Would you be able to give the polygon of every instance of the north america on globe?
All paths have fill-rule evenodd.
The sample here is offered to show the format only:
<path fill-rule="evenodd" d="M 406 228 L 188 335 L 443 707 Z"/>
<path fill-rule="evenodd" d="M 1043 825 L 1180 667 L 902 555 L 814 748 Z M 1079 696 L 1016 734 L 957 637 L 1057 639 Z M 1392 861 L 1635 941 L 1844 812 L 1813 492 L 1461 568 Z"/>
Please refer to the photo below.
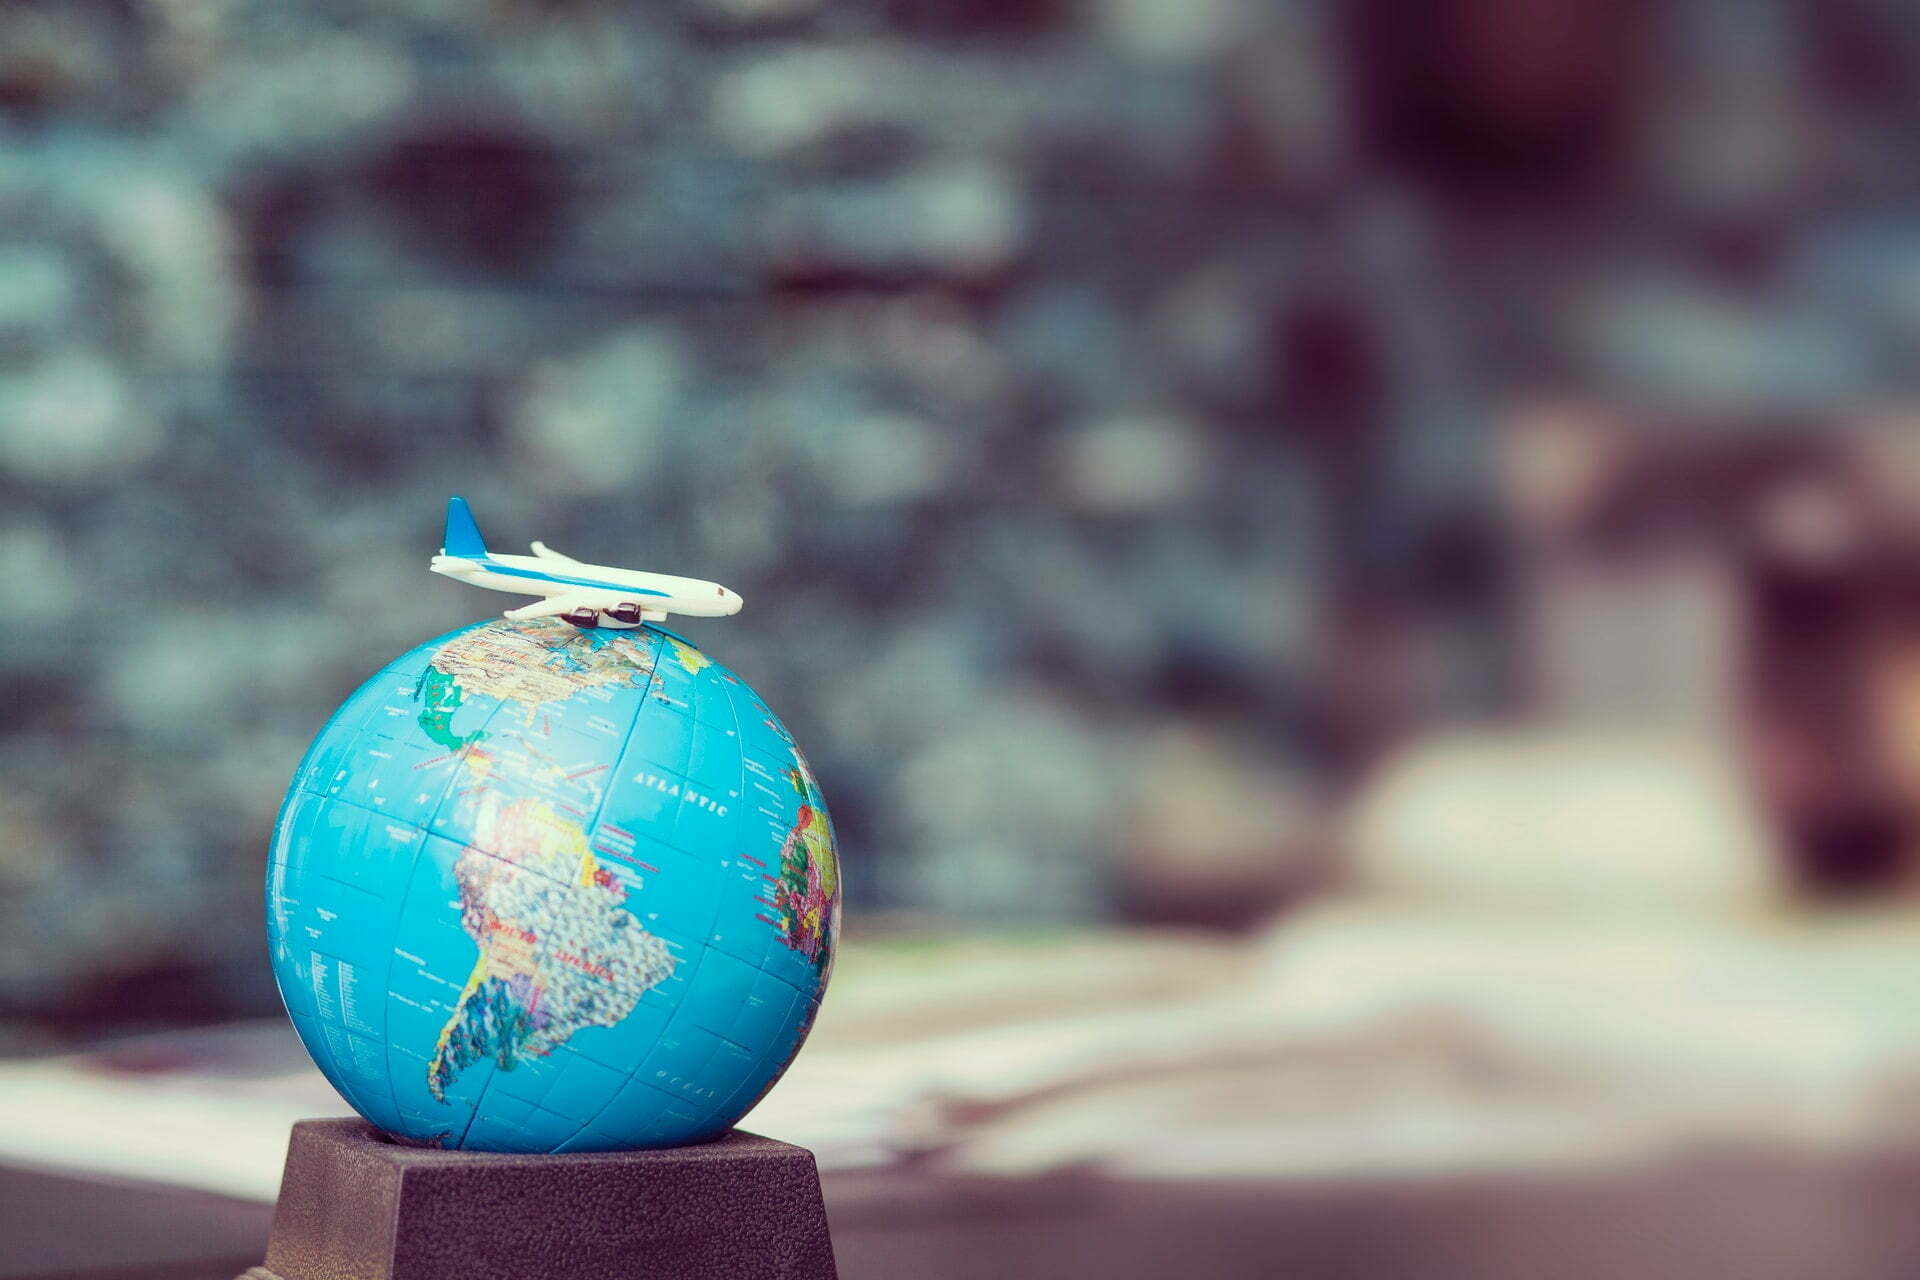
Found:
<path fill-rule="evenodd" d="M 347 699 L 302 762 L 276 830 L 267 894 L 276 975 L 297 1031 L 342 1095 L 379 1127 L 412 1140 L 495 1151 L 600 1150 L 698 1141 L 726 1130 L 777 1080 L 809 1029 L 830 972 L 841 894 L 835 841 L 819 785 L 791 736 L 755 693 L 696 645 L 651 623 L 624 631 L 542 619 L 476 624 L 409 652 Z"/>

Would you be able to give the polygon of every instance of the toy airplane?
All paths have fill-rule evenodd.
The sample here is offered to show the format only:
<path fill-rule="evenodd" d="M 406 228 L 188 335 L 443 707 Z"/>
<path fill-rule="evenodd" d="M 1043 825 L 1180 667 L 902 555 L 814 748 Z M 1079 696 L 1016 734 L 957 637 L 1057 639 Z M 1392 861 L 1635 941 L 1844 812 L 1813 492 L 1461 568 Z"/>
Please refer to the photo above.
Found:
<path fill-rule="evenodd" d="M 672 613 L 694 616 L 726 616 L 740 611 L 742 598 L 719 584 L 701 580 L 583 563 L 549 549 L 538 541 L 531 543 L 532 556 L 490 554 L 464 497 L 449 498 L 441 553 L 430 560 L 431 571 L 486 589 L 542 596 L 542 600 L 505 612 L 505 617 L 515 621 L 556 616 L 577 627 L 631 628 L 647 621 L 661 621 Z"/>

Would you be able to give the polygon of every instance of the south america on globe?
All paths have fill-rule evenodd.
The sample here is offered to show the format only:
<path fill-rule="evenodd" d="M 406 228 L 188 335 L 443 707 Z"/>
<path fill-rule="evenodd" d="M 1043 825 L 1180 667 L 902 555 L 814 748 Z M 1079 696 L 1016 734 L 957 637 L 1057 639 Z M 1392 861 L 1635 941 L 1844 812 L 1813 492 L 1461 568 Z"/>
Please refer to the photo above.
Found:
<path fill-rule="evenodd" d="M 445 1147 L 531 1153 L 616 1150 L 691 1144 L 723 1135 L 779 1078 L 809 1030 L 829 977 L 841 907 L 833 829 L 813 774 L 790 734 L 752 689 L 689 642 L 649 621 L 623 630 L 541 617 L 472 624 L 407 652 L 353 693 L 319 733 L 297 770 L 273 836 L 265 902 L 274 974 L 293 1025 L 320 1069 L 359 1114 L 391 1135 Z"/>

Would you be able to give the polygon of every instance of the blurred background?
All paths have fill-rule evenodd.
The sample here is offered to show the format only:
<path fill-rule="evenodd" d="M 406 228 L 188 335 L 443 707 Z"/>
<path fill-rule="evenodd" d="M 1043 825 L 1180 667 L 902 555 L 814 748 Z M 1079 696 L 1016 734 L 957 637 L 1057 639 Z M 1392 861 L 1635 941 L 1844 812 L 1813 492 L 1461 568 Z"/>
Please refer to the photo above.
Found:
<path fill-rule="evenodd" d="M 0 8 L 0 1069 L 0 1275 L 223 1276 L 258 1258 L 290 1120 L 345 1108 L 304 1061 L 271 988 L 259 900 L 269 826 L 300 753 L 338 700 L 396 654 L 501 603 L 424 573 L 449 492 L 470 496 L 493 540 L 726 581 L 751 603 L 741 618 L 685 628 L 762 692 L 805 744 L 831 803 L 848 872 L 848 942 L 814 1042 L 748 1125 L 819 1152 L 844 1276 L 1165 1275 L 1904 1275 L 1920 1238 L 1920 573 L 1920 7 L 1900 0 L 1353 0 L 671 0 L 15 1 Z"/>

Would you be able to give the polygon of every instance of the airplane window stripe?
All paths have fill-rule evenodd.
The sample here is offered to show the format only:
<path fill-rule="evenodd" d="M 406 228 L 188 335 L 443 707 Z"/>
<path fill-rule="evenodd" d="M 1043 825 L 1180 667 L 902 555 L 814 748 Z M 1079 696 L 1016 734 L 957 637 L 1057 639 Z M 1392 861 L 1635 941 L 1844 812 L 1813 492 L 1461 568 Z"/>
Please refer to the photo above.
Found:
<path fill-rule="evenodd" d="M 508 567 L 490 560 L 476 561 L 487 572 L 516 577 L 549 581 L 563 584 L 625 592 L 648 596 L 669 597 L 670 593 L 662 591 L 603 581 Z"/>

